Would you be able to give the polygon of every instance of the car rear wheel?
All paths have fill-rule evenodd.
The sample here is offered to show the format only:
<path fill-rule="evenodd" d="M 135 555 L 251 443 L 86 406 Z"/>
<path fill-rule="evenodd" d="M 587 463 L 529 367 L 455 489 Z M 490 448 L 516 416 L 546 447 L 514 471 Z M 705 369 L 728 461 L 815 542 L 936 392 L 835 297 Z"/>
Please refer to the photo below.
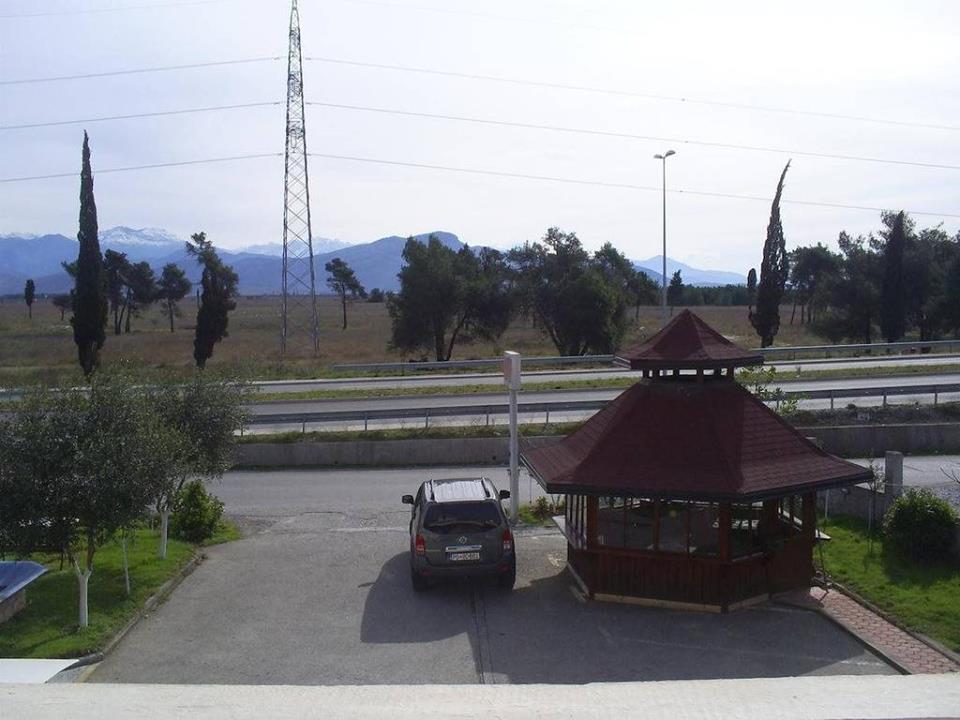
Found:
<path fill-rule="evenodd" d="M 411 568 L 411 580 L 414 591 L 419 592 L 423 592 L 429 588 L 429 581 Z"/>

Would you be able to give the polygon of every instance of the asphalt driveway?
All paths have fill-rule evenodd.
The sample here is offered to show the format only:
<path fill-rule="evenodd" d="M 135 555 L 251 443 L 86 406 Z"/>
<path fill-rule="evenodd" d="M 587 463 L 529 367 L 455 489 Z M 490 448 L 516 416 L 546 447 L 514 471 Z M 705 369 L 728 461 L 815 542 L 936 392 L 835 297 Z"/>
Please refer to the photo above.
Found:
<path fill-rule="evenodd" d="M 142 621 L 94 672 L 92 682 L 301 684 L 462 683 L 583 683 L 599 681 L 791 676 L 809 674 L 875 674 L 895 672 L 845 633 L 815 613 L 771 604 L 723 616 L 582 601 L 564 570 L 564 542 L 551 530 L 531 529 L 518 532 L 518 583 L 513 593 L 503 593 L 491 584 L 466 582 L 437 587 L 421 595 L 411 591 L 406 554 L 408 509 L 398 501 L 422 479 L 484 473 L 503 486 L 503 469 L 439 469 L 234 472 L 213 488 L 248 534 L 242 541 L 208 549 L 208 557 L 156 612 Z"/>

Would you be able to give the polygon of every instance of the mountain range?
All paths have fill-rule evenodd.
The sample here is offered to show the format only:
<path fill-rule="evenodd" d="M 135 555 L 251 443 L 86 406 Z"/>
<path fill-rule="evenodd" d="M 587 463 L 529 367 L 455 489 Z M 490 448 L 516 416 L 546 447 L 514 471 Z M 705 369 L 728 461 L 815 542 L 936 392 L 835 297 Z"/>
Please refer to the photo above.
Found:
<path fill-rule="evenodd" d="M 14 295 L 22 293 L 27 278 L 34 278 L 37 294 L 52 294 L 68 292 L 73 282 L 62 269 L 61 262 L 77 259 L 77 240 L 59 234 L 37 235 L 0 235 L 0 295 Z M 399 289 L 397 275 L 402 265 L 402 251 L 407 237 L 394 235 L 366 243 L 350 245 L 337 240 L 314 238 L 314 254 L 319 292 L 325 292 L 323 265 L 338 256 L 353 268 L 362 285 L 367 289 L 378 288 L 386 291 Z M 185 269 L 189 280 L 199 282 L 200 271 L 195 259 L 187 255 L 183 240 L 161 229 L 118 226 L 100 232 L 101 249 L 126 253 L 131 262 L 148 261 L 158 273 L 165 264 L 173 262 Z M 217 249 L 223 260 L 234 268 L 240 279 L 239 288 L 242 295 L 276 294 L 280 291 L 282 246 L 278 243 L 254 245 L 240 250 Z M 696 285 L 743 284 L 746 278 L 735 273 L 697 269 L 668 258 L 668 274 L 680 268 L 685 284 Z M 457 251 L 463 244 L 453 233 L 441 231 L 413 236 L 422 242 L 433 234 L 449 247 Z M 634 262 L 636 267 L 659 281 L 660 256 Z"/>

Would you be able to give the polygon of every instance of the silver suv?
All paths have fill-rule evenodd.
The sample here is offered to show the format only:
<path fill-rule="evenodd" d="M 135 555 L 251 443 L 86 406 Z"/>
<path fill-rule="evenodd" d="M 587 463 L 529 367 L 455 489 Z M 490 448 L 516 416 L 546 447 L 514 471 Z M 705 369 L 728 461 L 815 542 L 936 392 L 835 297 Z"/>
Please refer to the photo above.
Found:
<path fill-rule="evenodd" d="M 494 576 L 502 589 L 513 589 L 516 575 L 516 559 L 514 541 L 507 518 L 501 506 L 501 500 L 509 498 L 509 491 L 498 491 L 488 478 L 428 480 L 421 485 L 416 496 L 404 495 L 401 502 L 412 505 L 410 525 L 410 560 L 412 584 L 416 591 L 426 590 L 433 580 L 451 577 L 476 576 Z"/>

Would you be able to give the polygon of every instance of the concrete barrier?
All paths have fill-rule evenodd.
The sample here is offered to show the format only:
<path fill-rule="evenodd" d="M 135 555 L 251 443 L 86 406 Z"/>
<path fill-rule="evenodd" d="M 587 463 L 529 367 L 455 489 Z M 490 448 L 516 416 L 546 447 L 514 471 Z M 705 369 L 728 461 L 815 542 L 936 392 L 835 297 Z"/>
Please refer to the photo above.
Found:
<path fill-rule="evenodd" d="M 508 437 L 488 438 L 413 439 L 395 440 L 362 440 L 286 443 L 244 443 L 237 446 L 235 456 L 237 465 L 270 467 L 291 466 L 379 466 L 474 464 L 506 464 L 508 460 Z M 937 424 L 906 425 L 827 426 L 799 428 L 804 436 L 815 438 L 827 452 L 846 457 L 880 457 L 890 448 L 909 454 L 928 452 L 960 452 L 960 424 L 941 423 Z M 537 436 L 521 438 L 521 448 L 537 447 L 559 440 L 558 436 Z"/>
<path fill-rule="evenodd" d="M 845 426 L 824 426 L 799 428 L 805 436 L 814 437 L 827 452 L 844 457 L 882 457 L 887 450 L 895 449 L 906 454 L 945 453 L 960 453 L 960 423 L 935 423 L 931 424 L 901 424 Z"/>
<path fill-rule="evenodd" d="M 372 441 L 368 440 L 286 443 L 244 443 L 236 446 L 235 459 L 239 466 L 277 467 L 282 466 L 398 466 L 467 464 L 472 465 L 505 465 L 509 460 L 508 437 L 487 438 L 413 439 Z M 560 439 L 555 436 L 522 438 L 521 447 L 537 447 Z"/>

